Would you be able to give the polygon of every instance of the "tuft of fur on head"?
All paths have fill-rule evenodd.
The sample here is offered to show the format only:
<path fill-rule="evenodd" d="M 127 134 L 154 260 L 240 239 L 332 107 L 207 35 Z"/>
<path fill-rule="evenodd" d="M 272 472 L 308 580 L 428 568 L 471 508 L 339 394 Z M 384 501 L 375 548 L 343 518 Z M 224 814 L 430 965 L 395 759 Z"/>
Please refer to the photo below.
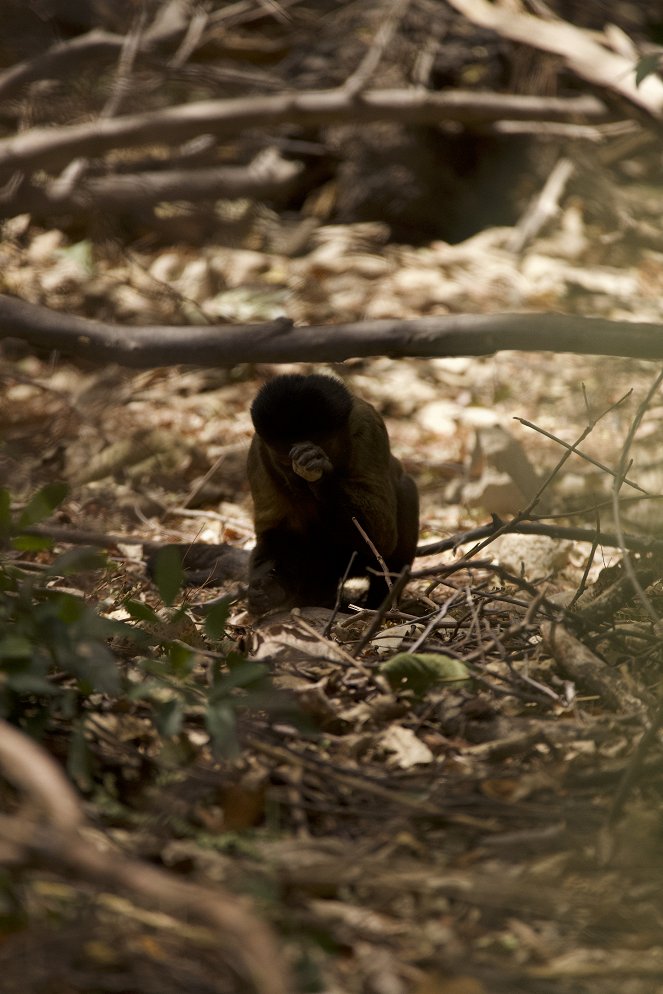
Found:
<path fill-rule="evenodd" d="M 346 424 L 352 405 L 352 396 L 340 381 L 321 374 L 302 375 L 298 374 L 285 374 L 276 377 L 261 388 L 251 407 L 251 415 L 256 432 L 268 444 L 302 441 L 331 434 Z"/>

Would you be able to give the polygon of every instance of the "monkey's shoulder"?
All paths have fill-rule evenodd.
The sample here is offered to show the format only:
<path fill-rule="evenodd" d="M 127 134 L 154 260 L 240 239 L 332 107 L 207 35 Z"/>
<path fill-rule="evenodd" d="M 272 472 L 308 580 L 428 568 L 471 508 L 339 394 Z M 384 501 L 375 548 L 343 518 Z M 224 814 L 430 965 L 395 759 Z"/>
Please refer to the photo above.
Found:
<path fill-rule="evenodd" d="M 359 397 L 353 397 L 353 402 L 350 412 L 348 424 L 352 444 L 359 447 L 363 452 L 365 445 L 378 444 L 381 451 L 389 448 L 389 440 L 385 423 L 381 415 L 373 405 Z"/>

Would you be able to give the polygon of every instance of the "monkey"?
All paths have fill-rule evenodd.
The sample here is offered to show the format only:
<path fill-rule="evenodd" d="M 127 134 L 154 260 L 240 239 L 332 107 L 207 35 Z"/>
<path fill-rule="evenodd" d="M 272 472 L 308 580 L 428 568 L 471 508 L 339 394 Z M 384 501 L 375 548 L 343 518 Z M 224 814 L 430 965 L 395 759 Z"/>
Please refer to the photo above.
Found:
<path fill-rule="evenodd" d="M 259 615 L 275 607 L 286 609 L 296 606 L 334 606 L 342 576 L 370 576 L 366 606 L 378 607 L 389 591 L 376 556 L 352 519 L 356 519 L 386 563 L 389 572 L 398 573 L 414 559 L 419 531 L 419 506 L 417 486 L 392 454 L 384 421 L 374 406 L 350 393 L 342 382 L 325 374 L 288 374 L 276 376 L 259 390 L 250 410 L 255 431 L 248 453 L 248 477 L 254 504 L 256 544 L 249 561 L 248 607 Z"/>

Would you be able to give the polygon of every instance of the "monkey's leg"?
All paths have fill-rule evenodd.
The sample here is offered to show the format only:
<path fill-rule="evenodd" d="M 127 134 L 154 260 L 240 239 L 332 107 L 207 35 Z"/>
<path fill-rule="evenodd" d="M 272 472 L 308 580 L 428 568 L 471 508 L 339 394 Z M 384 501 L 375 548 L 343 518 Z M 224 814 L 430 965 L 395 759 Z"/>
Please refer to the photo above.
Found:
<path fill-rule="evenodd" d="M 398 537 L 396 546 L 389 558 L 390 569 L 400 572 L 403 566 L 411 564 L 415 556 L 419 535 L 419 497 L 417 487 L 412 477 L 404 473 L 397 482 L 397 531 Z"/>

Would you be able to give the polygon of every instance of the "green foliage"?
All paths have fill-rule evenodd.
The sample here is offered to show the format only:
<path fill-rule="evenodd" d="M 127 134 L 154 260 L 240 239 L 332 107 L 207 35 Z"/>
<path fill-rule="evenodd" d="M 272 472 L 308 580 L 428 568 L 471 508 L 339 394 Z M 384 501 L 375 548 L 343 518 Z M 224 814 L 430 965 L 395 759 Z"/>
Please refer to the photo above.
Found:
<path fill-rule="evenodd" d="M 10 494 L 7 488 L 0 488 L 0 544 L 5 543 L 8 539 L 11 532 L 12 520 L 11 513 Z"/>
<path fill-rule="evenodd" d="M 10 565 L 0 562 L 0 716 L 15 717 L 20 713 L 23 695 L 30 694 L 58 698 L 60 706 L 71 694 L 120 693 L 121 684 L 117 663 L 106 643 L 111 637 L 142 638 L 142 633 L 124 623 L 104 618 L 85 599 L 69 592 L 47 587 L 52 577 L 66 575 L 72 567 L 72 557 L 67 553 L 57 558 L 43 574 L 25 576 Z M 98 567 L 101 560 L 96 555 L 86 560 L 89 568 Z M 77 560 L 79 572 L 85 556 Z M 72 677 L 71 683 L 61 677 Z"/>
<path fill-rule="evenodd" d="M 660 70 L 663 63 L 663 52 L 659 50 L 642 57 L 636 64 L 635 71 L 635 82 L 638 88 L 644 79 Z"/>
<path fill-rule="evenodd" d="M 48 517 L 64 500 L 68 492 L 67 483 L 55 482 L 45 486 L 36 493 L 31 499 L 19 517 L 17 523 L 19 529 L 34 525 Z"/>
<path fill-rule="evenodd" d="M 387 679 L 392 690 L 410 690 L 418 697 L 423 696 L 428 690 L 437 685 L 444 684 L 463 685 L 471 681 L 471 673 L 461 661 L 443 654 L 427 653 L 403 653 L 397 654 L 381 664 L 380 671 Z"/>
<path fill-rule="evenodd" d="M 190 757 L 192 751 L 185 734 L 187 726 L 199 729 L 203 721 L 215 754 L 221 757 L 235 757 L 240 751 L 237 726 L 238 717 L 249 708 L 273 709 L 292 717 L 292 708 L 274 688 L 266 665 L 233 654 L 214 653 L 207 649 L 198 626 L 184 605 L 172 607 L 183 580 L 178 551 L 165 548 L 156 562 L 155 581 L 165 606 L 158 609 L 130 596 L 123 603 L 128 620 L 105 617 L 99 605 L 75 589 L 77 583 L 88 590 L 87 575 L 102 573 L 101 580 L 111 580 L 107 557 L 94 548 L 76 547 L 54 557 L 49 565 L 27 569 L 15 560 L 9 549 L 42 552 L 52 544 L 45 538 L 26 535 L 25 531 L 49 515 L 66 496 L 66 486 L 55 483 L 37 492 L 17 517 L 12 515 L 9 491 L 0 489 L 0 716 L 15 723 L 37 738 L 55 730 L 68 741 L 67 768 L 71 777 L 84 789 L 93 787 L 96 761 L 89 747 L 97 716 L 115 711 L 121 725 L 123 713 L 152 715 L 155 743 L 162 742 L 172 756 Z M 222 599 L 210 607 L 204 617 L 204 633 L 211 642 L 219 642 L 226 630 L 231 601 Z M 129 663 L 117 658 L 118 648 L 124 647 Z M 62 578 L 74 578 L 64 588 Z"/>
<path fill-rule="evenodd" d="M 180 553 L 174 546 L 167 546 L 160 549 L 155 556 L 154 569 L 154 581 L 161 597 L 165 604 L 171 606 L 182 585 L 184 577 Z"/>
<path fill-rule="evenodd" d="M 225 632 L 227 622 L 230 610 L 230 598 L 224 598 L 216 603 L 206 610 L 204 621 L 205 632 L 210 639 L 215 640 L 222 638 Z"/>

